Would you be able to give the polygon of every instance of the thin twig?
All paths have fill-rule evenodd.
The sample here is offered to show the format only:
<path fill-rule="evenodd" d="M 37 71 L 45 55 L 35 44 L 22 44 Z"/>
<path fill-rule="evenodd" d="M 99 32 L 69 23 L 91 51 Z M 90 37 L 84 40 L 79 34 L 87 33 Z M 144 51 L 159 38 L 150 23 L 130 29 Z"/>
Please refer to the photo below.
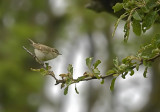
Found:
<path fill-rule="evenodd" d="M 44 64 L 31 52 L 25 47 L 23 45 L 23 49 L 27 51 L 27 53 L 29 53 L 40 65 L 44 66 Z"/>

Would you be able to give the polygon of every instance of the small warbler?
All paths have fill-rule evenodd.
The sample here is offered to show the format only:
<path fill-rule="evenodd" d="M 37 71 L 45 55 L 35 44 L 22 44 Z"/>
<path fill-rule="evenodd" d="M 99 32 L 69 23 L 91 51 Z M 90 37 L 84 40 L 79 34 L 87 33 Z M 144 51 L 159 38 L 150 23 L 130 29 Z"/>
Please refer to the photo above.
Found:
<path fill-rule="evenodd" d="M 31 44 L 34 48 L 34 52 L 36 57 L 41 61 L 47 61 L 55 58 L 59 55 L 61 55 L 57 49 L 53 48 L 50 47 L 42 44 L 36 43 L 32 40 L 31 39 L 27 39 L 33 44 Z"/>

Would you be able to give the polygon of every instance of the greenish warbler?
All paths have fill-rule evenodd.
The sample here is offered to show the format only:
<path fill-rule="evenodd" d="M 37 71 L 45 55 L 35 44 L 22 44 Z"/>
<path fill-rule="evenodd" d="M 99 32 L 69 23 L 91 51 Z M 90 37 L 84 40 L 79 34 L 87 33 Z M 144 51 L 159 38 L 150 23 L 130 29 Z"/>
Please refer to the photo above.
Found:
<path fill-rule="evenodd" d="M 32 45 L 34 48 L 34 52 L 36 57 L 41 61 L 47 61 L 55 58 L 59 55 L 61 55 L 57 49 L 53 48 L 50 47 L 42 44 L 36 43 L 32 40 L 31 39 L 27 39 L 32 43 Z"/>

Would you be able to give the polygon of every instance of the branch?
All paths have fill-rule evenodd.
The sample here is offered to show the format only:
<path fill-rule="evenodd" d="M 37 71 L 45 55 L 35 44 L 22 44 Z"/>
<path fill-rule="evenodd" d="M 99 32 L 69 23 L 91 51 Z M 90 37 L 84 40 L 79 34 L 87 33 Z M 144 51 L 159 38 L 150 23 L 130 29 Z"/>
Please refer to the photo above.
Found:
<path fill-rule="evenodd" d="M 42 65 L 45 70 L 48 71 L 47 74 L 48 75 L 52 76 L 56 81 L 55 85 L 61 84 L 65 84 L 67 81 L 68 80 L 61 78 L 63 79 L 60 79 L 56 78 L 56 77 L 53 71 L 49 71 L 44 64 L 37 60 L 40 60 L 32 53 L 26 48 L 23 46 L 23 47 L 27 52 L 28 53 L 35 59 L 36 59 L 38 63 Z M 89 76 L 83 76 L 79 77 L 76 79 L 71 78 L 71 82 L 72 80 L 71 84 L 78 83 L 83 81 L 87 81 L 95 79 L 98 79 L 96 76 L 91 76 L 93 77 Z M 105 79 L 105 78 L 113 76 L 118 73 L 110 73 L 112 74 L 104 75 L 99 75 L 99 79 Z M 156 60 L 156 59 L 160 57 L 160 53 L 155 56 L 145 61 L 148 62 L 152 62 Z M 144 64 L 143 61 L 143 59 L 141 59 L 139 65 L 138 63 L 139 66 L 143 64 Z M 135 64 L 134 66 L 129 67 L 132 69 L 136 68 Z M 82 77 L 85 77 L 83 78 L 85 79 L 81 80 L 78 79 Z M 121 74 L 125 73 L 127 71 L 123 71 Z"/>
<path fill-rule="evenodd" d="M 84 78 L 84 79 L 79 81 L 77 77 L 77 79 L 74 79 L 72 80 L 72 84 L 77 83 L 84 81 L 89 81 L 90 80 L 97 79 L 97 77 L 93 76 L 94 77 L 90 77 Z M 100 75 L 100 79 L 104 79 L 112 76 L 116 74 L 117 73 L 112 73 L 108 75 Z M 151 61 L 152 62 L 156 60 L 156 59 L 160 57 L 160 54 L 159 54 L 145 61 L 150 62 Z M 57 80 L 55 85 L 57 85 L 61 83 L 65 83 L 67 81 L 63 80 L 58 80 L 58 82 Z M 142 58 L 139 64 L 139 66 L 143 64 L 143 60 Z M 136 67 L 136 66 L 132 66 L 131 69 L 137 68 Z M 124 72 L 123 71 L 123 73 L 124 73 Z"/>
<path fill-rule="evenodd" d="M 31 52 L 25 47 L 23 45 L 23 49 L 27 51 L 26 52 L 30 54 L 40 65 L 44 66 L 44 64 Z"/>

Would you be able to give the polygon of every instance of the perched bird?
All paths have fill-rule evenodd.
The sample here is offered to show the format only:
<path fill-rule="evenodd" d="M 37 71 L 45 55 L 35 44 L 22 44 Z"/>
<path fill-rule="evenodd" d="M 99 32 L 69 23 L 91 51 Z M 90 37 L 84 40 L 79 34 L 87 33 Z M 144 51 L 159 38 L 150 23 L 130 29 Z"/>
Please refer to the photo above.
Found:
<path fill-rule="evenodd" d="M 32 40 L 31 39 L 27 39 L 33 44 L 31 44 L 34 48 L 34 52 L 36 57 L 41 61 L 47 61 L 55 58 L 59 55 L 61 55 L 57 49 L 53 48 L 50 47 L 42 44 L 36 43 Z"/>

